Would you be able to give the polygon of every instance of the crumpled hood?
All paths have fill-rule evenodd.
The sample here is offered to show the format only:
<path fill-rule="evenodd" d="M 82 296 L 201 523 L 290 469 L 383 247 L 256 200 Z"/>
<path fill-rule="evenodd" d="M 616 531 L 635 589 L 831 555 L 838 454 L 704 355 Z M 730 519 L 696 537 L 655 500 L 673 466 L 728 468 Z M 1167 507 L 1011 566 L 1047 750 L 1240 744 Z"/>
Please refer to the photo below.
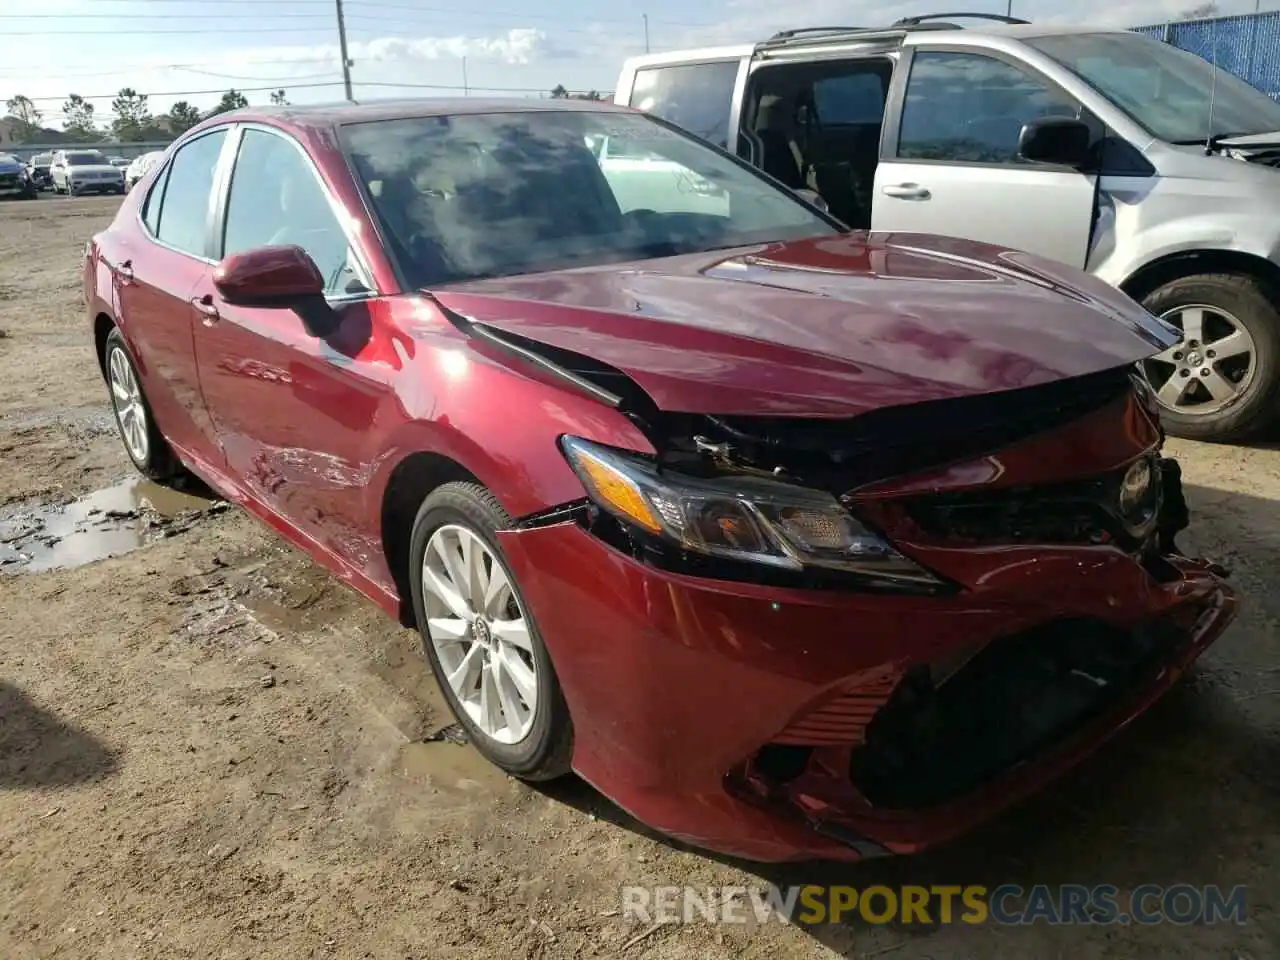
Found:
<path fill-rule="evenodd" d="M 498 330 L 590 357 L 626 372 L 663 409 L 677 412 L 752 415 L 850 416 L 883 407 L 1033 386 L 1128 364 L 1154 354 L 1176 342 L 1177 333 L 1115 289 L 1079 271 L 1035 256 L 960 240 L 909 234 L 853 234 L 783 244 L 452 285 L 435 293 L 446 306 Z"/>
<path fill-rule="evenodd" d="M 14 162 L 6 160 L 0 160 L 0 173 L 7 174 L 21 173 L 26 168 L 19 162 Z"/>

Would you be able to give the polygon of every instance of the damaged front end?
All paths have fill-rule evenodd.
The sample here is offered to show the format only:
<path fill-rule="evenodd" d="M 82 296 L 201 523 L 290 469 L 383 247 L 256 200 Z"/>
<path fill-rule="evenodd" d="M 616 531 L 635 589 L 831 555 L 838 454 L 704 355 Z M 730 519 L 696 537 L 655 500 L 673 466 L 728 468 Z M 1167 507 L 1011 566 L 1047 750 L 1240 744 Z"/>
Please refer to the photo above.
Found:
<path fill-rule="evenodd" d="M 846 673 L 813 676 L 814 692 L 751 749 L 721 771 L 724 790 L 738 800 L 806 825 L 860 856 L 916 850 L 952 835 L 1076 760 L 1157 697 L 1231 621 L 1235 604 L 1219 566 L 1181 555 L 1176 538 L 1189 522 L 1178 463 L 1159 454 L 1162 437 L 1150 394 L 1129 365 L 1027 388 L 887 407 L 845 419 L 715 415 L 662 411 L 625 374 L 596 361 L 504 332 L 483 331 L 461 317 L 458 328 L 621 411 L 638 425 L 656 452 L 647 456 L 565 436 L 562 450 L 584 484 L 587 498 L 524 522 L 531 527 L 571 520 L 647 569 L 703 581 L 805 590 L 918 605 L 903 612 L 956 610 L 958 639 L 905 636 L 884 643 L 882 659 Z M 832 644 L 862 643 L 857 621 L 835 623 Z"/>

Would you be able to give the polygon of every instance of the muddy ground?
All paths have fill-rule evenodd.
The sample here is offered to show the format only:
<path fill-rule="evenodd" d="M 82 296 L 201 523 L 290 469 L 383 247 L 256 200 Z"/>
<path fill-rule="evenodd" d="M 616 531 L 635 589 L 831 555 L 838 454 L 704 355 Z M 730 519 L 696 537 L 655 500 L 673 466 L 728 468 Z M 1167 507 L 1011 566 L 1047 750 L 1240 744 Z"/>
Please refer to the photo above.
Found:
<path fill-rule="evenodd" d="M 134 482 L 108 416 L 80 305 L 79 260 L 87 236 L 107 223 L 117 200 L 44 200 L 0 205 L 0 536 L 0 671 L 0 957 L 206 958 L 645 957 L 651 958 L 984 957 L 1280 957 L 1277 860 L 1280 856 L 1280 449 L 1172 445 L 1184 461 L 1196 523 L 1186 542 L 1228 564 L 1245 599 L 1242 617 L 1182 686 L 1061 784 L 960 842 L 923 857 L 857 865 L 768 868 L 725 862 L 653 838 L 583 784 L 569 781 L 543 793 L 498 775 L 467 747 L 426 739 L 449 722 L 412 636 L 243 514 Z M 704 923 L 648 930 L 617 915 L 622 884 L 759 884 L 766 882 L 1062 884 L 1246 884 L 1246 925 L 1075 928 L 712 926 Z M 66 569 L 105 552 L 119 555 Z"/>

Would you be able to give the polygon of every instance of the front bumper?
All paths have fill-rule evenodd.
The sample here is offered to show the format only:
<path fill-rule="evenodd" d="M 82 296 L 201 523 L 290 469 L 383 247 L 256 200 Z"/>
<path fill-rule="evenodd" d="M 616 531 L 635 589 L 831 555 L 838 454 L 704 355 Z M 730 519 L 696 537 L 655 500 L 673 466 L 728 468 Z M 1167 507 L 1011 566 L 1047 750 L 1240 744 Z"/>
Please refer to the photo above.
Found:
<path fill-rule="evenodd" d="M 696 578 L 655 570 L 609 547 L 572 522 L 499 534 L 554 662 L 575 722 L 574 769 L 640 821 L 681 840 L 734 856 L 771 861 L 908 853 L 950 839 L 1027 795 L 1083 758 L 1157 699 L 1227 626 L 1235 612 L 1234 594 L 1206 563 L 1166 557 L 1170 574 L 1157 581 L 1131 556 L 1113 547 L 1069 546 L 1037 549 L 1034 564 L 994 561 L 981 586 L 952 596 L 914 597 L 784 589 Z M 886 788 L 884 758 L 868 772 L 867 751 L 876 744 L 883 755 L 895 732 L 889 705 L 923 669 L 952 683 L 966 674 L 955 666 L 999 641 L 1033 644 L 1073 620 L 1117 636 L 1149 635 L 1152 645 L 1105 697 L 1038 741 L 1033 752 L 939 798 L 911 794 L 907 778 Z"/>

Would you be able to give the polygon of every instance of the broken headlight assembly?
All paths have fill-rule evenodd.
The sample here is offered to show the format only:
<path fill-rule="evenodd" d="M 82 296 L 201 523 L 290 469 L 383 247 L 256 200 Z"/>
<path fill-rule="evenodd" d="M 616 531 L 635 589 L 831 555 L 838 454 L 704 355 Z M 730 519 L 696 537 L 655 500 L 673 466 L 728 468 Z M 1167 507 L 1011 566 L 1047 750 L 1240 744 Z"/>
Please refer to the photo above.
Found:
<path fill-rule="evenodd" d="M 694 476 L 661 468 L 648 458 L 574 437 L 562 438 L 563 453 L 583 483 L 592 502 L 633 531 L 655 537 L 691 553 L 795 573 L 816 572 L 840 573 L 881 583 L 930 588 L 943 586 L 943 581 L 896 550 L 891 544 L 858 521 L 831 494 L 753 475 Z"/>

